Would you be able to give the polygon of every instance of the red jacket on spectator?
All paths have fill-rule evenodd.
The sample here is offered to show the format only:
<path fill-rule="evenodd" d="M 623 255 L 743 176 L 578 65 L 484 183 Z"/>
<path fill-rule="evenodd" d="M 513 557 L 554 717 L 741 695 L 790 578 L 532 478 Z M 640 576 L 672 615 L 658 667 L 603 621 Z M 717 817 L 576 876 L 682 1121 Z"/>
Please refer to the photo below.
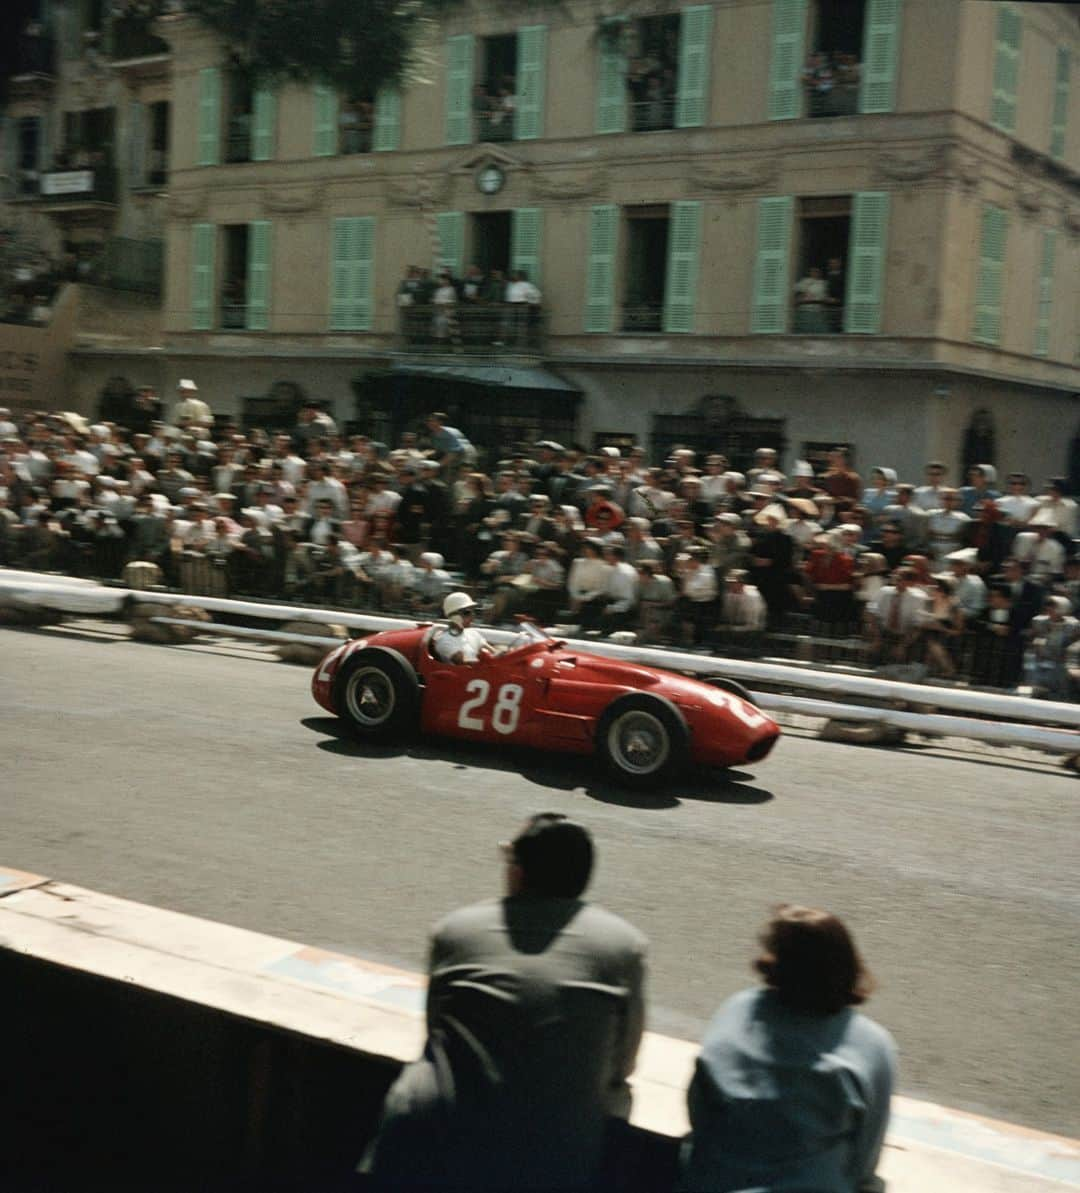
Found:
<path fill-rule="evenodd" d="M 816 586 L 829 585 L 852 585 L 853 581 L 855 560 L 852 556 L 819 547 L 813 550 L 803 566 L 808 579 Z"/>

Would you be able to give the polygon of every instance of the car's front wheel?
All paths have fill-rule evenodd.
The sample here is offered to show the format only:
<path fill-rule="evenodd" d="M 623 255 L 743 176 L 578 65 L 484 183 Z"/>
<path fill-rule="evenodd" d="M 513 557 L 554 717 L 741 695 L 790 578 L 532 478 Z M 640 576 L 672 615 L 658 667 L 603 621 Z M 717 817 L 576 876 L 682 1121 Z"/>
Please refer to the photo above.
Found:
<path fill-rule="evenodd" d="M 660 696 L 645 694 L 630 694 L 618 698 L 607 708 L 598 723 L 596 735 L 597 752 L 609 775 L 623 785 L 640 788 L 653 787 L 675 775 L 688 759 L 689 731 L 683 716 L 673 703 Z"/>
<path fill-rule="evenodd" d="M 416 673 L 406 658 L 396 651 L 385 648 L 371 648 L 358 651 L 347 659 L 334 679 L 333 702 L 338 715 L 347 723 L 355 736 L 368 740 L 392 740 L 414 732 L 418 722 L 420 695 Z"/>

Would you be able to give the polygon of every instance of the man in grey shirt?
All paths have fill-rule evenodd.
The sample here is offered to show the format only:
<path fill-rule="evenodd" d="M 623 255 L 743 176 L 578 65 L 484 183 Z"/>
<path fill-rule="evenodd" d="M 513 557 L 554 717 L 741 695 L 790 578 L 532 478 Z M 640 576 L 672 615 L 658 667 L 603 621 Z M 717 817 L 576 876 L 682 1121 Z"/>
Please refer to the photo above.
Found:
<path fill-rule="evenodd" d="M 505 845 L 507 897 L 456 911 L 435 928 L 431 945 L 427 1010 L 428 1038 L 422 1058 L 406 1067 L 388 1094 L 379 1133 L 364 1165 L 384 1188 L 584 1190 L 590 1186 L 601 1165 L 609 1117 L 627 1117 L 630 1099 L 627 1077 L 632 1072 L 643 1029 L 646 938 L 622 919 L 580 898 L 592 873 L 593 845 L 586 828 L 556 813 L 532 816 L 514 841 Z"/>

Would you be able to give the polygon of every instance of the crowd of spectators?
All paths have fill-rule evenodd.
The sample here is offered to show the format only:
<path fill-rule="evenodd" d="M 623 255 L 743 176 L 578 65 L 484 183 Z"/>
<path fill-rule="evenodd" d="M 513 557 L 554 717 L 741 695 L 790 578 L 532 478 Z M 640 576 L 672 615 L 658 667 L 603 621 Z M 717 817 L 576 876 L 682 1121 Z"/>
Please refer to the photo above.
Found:
<path fill-rule="evenodd" d="M 390 446 L 360 434 L 345 436 L 317 403 L 307 402 L 289 429 L 251 429 L 215 415 L 187 379 L 167 414 L 153 389 L 106 389 L 96 423 L 70 413 L 0 414 L 0 562 L 118 580 L 131 562 L 153 564 L 165 585 L 206 595 L 241 594 L 435 616 L 450 586 L 466 587 L 482 604 L 483 620 L 498 625 L 523 614 L 585 636 L 633 631 L 640 641 L 733 654 L 813 648 L 826 658 L 1008 689 L 1024 684 L 1054 698 L 1072 698 L 1072 658 L 1080 648 L 1080 559 L 1077 555 L 1077 507 L 1060 478 L 1034 492 L 1027 476 L 975 465 L 957 489 L 940 461 L 928 463 L 922 484 L 902 483 L 888 466 L 873 467 L 865 480 L 852 470 L 846 451 L 837 447 L 820 470 L 800 459 L 785 476 L 772 449 L 760 448 L 748 473 L 736 472 L 722 455 L 677 448 L 663 462 L 650 462 L 640 446 L 587 451 L 549 441 L 516 446 L 481 471 L 475 447 L 438 412 Z"/>
<path fill-rule="evenodd" d="M 473 263 L 459 279 L 446 269 L 433 276 L 430 270 L 417 266 L 408 266 L 398 288 L 397 301 L 401 314 L 403 335 L 410 345 L 433 345 L 458 350 L 509 346 L 522 347 L 533 346 L 539 333 L 542 295 L 525 270 L 504 271 L 495 267 L 486 271 Z"/>

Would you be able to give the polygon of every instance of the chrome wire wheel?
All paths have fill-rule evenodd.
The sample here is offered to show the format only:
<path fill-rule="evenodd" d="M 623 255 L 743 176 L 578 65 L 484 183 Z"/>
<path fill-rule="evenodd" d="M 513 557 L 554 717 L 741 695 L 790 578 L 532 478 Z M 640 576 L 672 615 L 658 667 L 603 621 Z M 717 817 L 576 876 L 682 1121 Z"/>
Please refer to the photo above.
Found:
<path fill-rule="evenodd" d="M 344 694 L 344 700 L 348 712 L 358 725 L 367 728 L 376 728 L 383 725 L 392 718 L 397 704 L 397 696 L 392 678 L 379 666 L 364 666 L 356 669 L 348 678 Z"/>
<path fill-rule="evenodd" d="M 659 717 L 644 709 L 632 709 L 616 717 L 608 728 L 607 739 L 608 754 L 620 769 L 635 776 L 648 776 L 662 770 L 667 762 L 671 752 L 671 740 L 669 732 Z"/>

